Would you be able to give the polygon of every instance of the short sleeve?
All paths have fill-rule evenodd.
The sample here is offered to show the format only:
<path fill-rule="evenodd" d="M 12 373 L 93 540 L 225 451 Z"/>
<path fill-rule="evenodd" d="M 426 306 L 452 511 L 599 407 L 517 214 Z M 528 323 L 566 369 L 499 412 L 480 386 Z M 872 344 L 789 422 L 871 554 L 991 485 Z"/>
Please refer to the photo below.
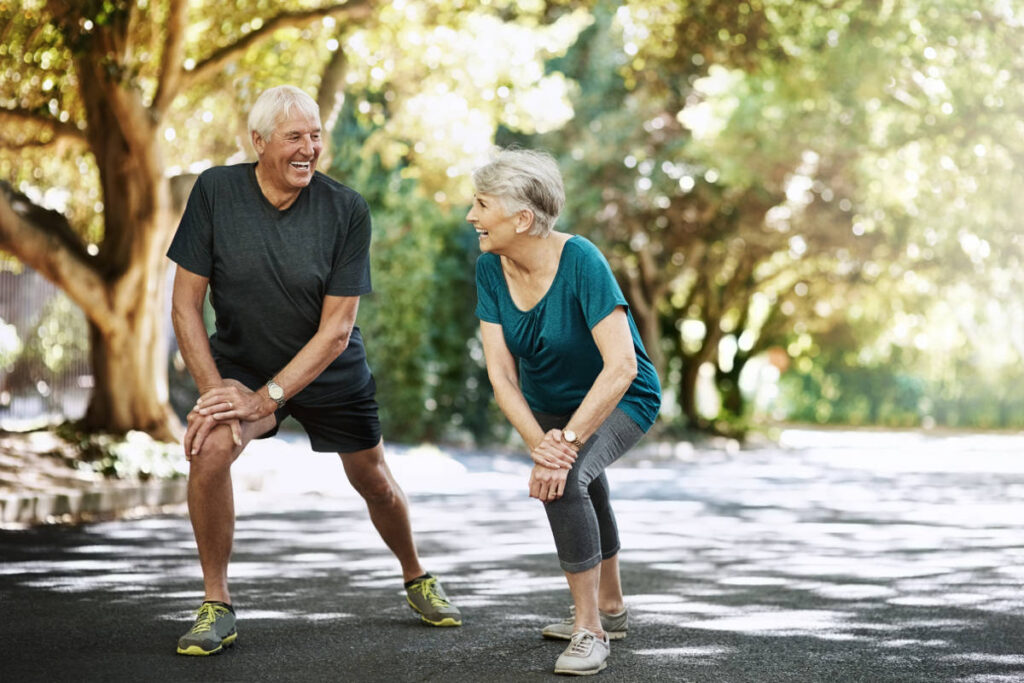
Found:
<path fill-rule="evenodd" d="M 576 280 L 578 288 L 578 295 L 587 327 L 591 329 L 605 318 L 618 306 L 629 306 L 615 278 L 607 261 L 598 248 L 588 241 L 581 241 L 579 249 Z"/>
<path fill-rule="evenodd" d="M 349 214 L 349 221 L 344 239 L 339 241 L 341 243 L 339 251 L 336 255 L 326 288 L 326 294 L 334 296 L 358 296 L 371 292 L 370 257 L 369 252 L 372 232 L 370 210 L 364 199 L 360 196 L 355 202 Z"/>
<path fill-rule="evenodd" d="M 213 221 L 206 187 L 208 179 L 205 175 L 200 175 L 193 186 L 180 222 L 167 254 L 170 259 L 187 270 L 203 277 L 210 278 L 213 266 Z"/>
<path fill-rule="evenodd" d="M 496 283 L 494 279 L 494 271 L 493 264 L 496 259 L 488 258 L 488 254 L 482 254 L 476 261 L 476 277 L 477 305 L 475 313 L 478 318 L 483 321 L 497 324 L 501 323 L 500 311 L 497 300 Z"/>

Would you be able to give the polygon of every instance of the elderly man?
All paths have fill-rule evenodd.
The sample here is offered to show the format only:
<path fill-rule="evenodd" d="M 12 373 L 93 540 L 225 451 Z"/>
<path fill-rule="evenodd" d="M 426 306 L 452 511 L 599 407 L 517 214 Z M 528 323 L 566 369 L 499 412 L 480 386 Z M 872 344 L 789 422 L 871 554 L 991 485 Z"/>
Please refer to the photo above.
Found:
<path fill-rule="evenodd" d="M 461 626 L 460 611 L 449 602 L 439 582 L 422 568 L 412 536 L 406 500 L 384 459 L 375 387 L 356 320 L 359 297 L 371 291 L 369 256 L 371 221 L 367 203 L 357 192 L 314 170 L 323 145 L 318 107 L 309 95 L 288 85 L 262 92 L 249 115 L 249 131 L 259 161 L 207 170 L 198 178 L 167 256 L 177 264 L 173 290 L 173 323 L 182 355 L 201 395 L 189 416 L 183 447 L 190 464 L 188 506 L 204 578 L 205 598 L 192 628 L 178 641 L 178 654 L 213 655 L 236 641 L 235 614 L 226 579 L 235 523 L 230 467 L 252 439 L 272 436 L 289 414 L 302 425 L 315 452 L 339 452 L 348 480 L 366 501 L 373 524 L 401 564 L 409 604 L 428 625 Z M 208 338 L 201 313 L 208 284 L 216 317 L 216 332 Z"/>

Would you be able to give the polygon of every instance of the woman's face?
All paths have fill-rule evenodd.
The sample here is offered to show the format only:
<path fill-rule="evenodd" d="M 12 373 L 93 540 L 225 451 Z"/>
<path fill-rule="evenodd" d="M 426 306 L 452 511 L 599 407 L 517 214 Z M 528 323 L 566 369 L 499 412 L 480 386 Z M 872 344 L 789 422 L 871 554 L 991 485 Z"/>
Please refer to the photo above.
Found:
<path fill-rule="evenodd" d="M 498 196 L 485 193 L 475 193 L 473 205 L 466 218 L 477 232 L 481 251 L 488 252 L 499 252 L 510 243 L 517 233 L 520 222 L 520 212 L 507 215 L 503 205 Z"/>

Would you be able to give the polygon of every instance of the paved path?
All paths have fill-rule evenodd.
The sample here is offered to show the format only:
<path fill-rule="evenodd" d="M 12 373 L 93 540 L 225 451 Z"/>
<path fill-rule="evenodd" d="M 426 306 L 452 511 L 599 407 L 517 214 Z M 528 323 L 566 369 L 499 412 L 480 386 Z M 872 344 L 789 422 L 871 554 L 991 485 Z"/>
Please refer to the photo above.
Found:
<path fill-rule="evenodd" d="M 633 617 L 629 639 L 615 643 L 603 681 L 995 682 L 1024 680 L 1024 514 L 1024 437 L 931 438 L 914 435 L 790 431 L 779 448 L 740 452 L 649 449 L 610 471 L 623 542 L 622 575 Z M 462 629 L 434 629 L 421 625 L 403 602 L 396 563 L 380 542 L 332 456 L 313 456 L 296 444 L 263 442 L 236 467 L 239 517 L 233 566 L 233 590 L 241 621 L 238 645 L 218 658 L 187 658 L 174 655 L 174 644 L 198 602 L 199 574 L 185 512 L 81 527 L 0 532 L 0 681 L 557 681 L 550 671 L 561 645 L 539 638 L 539 627 L 562 614 L 569 600 L 541 507 L 522 493 L 527 469 L 521 460 L 421 449 L 392 451 L 391 464 L 410 497 L 421 552 L 466 614 Z"/>

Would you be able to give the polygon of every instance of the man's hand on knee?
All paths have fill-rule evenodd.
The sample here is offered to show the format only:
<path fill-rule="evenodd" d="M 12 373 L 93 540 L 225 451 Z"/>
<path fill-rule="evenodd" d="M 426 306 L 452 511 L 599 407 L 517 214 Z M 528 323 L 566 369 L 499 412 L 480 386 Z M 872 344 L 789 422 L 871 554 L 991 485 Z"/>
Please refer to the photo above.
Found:
<path fill-rule="evenodd" d="M 239 420 L 219 421 L 210 416 L 200 414 L 197 410 L 193 409 L 187 416 L 188 426 L 183 441 L 186 459 L 190 461 L 193 455 L 198 455 L 209 433 L 217 426 L 224 425 L 230 428 L 233 443 L 237 446 L 242 445 L 240 424 Z"/>

